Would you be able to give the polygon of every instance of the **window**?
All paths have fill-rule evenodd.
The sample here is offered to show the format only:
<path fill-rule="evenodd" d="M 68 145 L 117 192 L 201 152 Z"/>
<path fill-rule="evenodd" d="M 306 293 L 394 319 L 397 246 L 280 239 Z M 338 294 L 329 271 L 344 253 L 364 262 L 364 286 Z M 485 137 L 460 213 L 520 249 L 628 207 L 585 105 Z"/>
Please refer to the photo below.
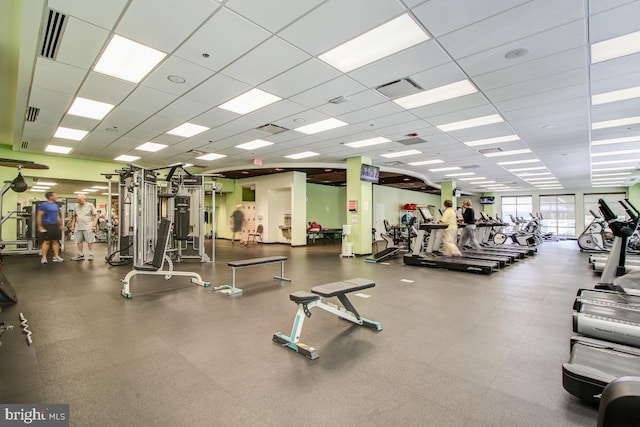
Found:
<path fill-rule="evenodd" d="M 599 215 L 601 215 L 598 206 L 598 200 L 603 199 L 609 206 L 616 215 L 624 217 L 625 213 L 622 207 L 618 202 L 620 200 L 625 200 L 626 194 L 624 193 L 603 193 L 599 194 L 584 194 L 584 214 L 585 216 L 584 221 L 585 227 L 593 221 L 594 218 L 589 211 L 592 210 Z"/>
<path fill-rule="evenodd" d="M 502 219 L 507 223 L 513 221 L 511 217 L 518 218 L 522 217 L 529 218 L 529 214 L 533 211 L 533 207 L 532 196 L 513 196 L 507 197 L 503 196 L 501 199 Z"/>
<path fill-rule="evenodd" d="M 575 204 L 575 195 L 550 195 L 548 196 L 540 196 L 540 212 L 543 218 L 542 223 L 542 233 L 553 233 L 557 236 L 562 237 L 576 237 Z"/>

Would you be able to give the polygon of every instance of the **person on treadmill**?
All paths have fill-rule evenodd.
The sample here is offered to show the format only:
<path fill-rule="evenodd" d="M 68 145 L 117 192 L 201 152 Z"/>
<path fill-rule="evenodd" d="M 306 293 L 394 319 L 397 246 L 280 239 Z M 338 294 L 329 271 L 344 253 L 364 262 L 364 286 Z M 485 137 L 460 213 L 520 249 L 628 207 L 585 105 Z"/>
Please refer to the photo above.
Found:
<path fill-rule="evenodd" d="M 462 249 L 466 246 L 467 242 L 470 242 L 471 246 L 476 249 L 481 249 L 480 245 L 477 240 L 475 235 L 476 227 L 476 222 L 474 209 L 472 207 L 472 203 L 469 199 L 465 199 L 462 204 L 463 210 L 463 221 L 466 225 L 463 231 L 461 239 L 460 238 L 459 248 Z"/>
<path fill-rule="evenodd" d="M 60 209 L 56 201 L 58 195 L 54 192 L 47 192 L 45 195 L 47 201 L 39 205 L 37 209 L 36 223 L 39 234 L 39 239 L 42 243 L 42 251 L 41 264 L 47 264 L 47 256 L 50 244 L 52 246 L 53 252 L 53 257 L 52 262 L 59 263 L 64 261 L 59 255 L 59 242 L 61 238 L 61 231 L 64 227 L 60 213 Z"/>
<path fill-rule="evenodd" d="M 456 212 L 452 208 L 453 205 L 451 200 L 445 200 L 444 203 L 445 210 L 441 217 L 440 222 L 448 225 L 448 228 L 444 230 L 442 249 L 443 255 L 454 256 L 461 256 L 461 253 L 456 244 L 456 241 L 458 229 Z"/>

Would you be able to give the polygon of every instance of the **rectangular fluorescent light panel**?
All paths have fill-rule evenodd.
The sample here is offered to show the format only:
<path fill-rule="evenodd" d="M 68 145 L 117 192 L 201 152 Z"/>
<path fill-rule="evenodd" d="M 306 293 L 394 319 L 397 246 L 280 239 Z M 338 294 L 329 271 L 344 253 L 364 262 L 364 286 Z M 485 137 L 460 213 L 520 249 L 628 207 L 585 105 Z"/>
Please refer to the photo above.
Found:
<path fill-rule="evenodd" d="M 455 122 L 450 123 L 437 126 L 436 127 L 440 130 L 444 132 L 448 132 L 470 128 L 482 126 L 497 123 L 504 122 L 503 118 L 498 114 L 483 116 L 472 119 Z"/>
<path fill-rule="evenodd" d="M 395 158 L 408 156 L 422 154 L 422 152 L 418 150 L 405 150 L 407 151 L 394 152 L 383 154 L 380 156 L 387 158 Z"/>
<path fill-rule="evenodd" d="M 531 149 L 520 149 L 518 150 L 513 150 L 496 152 L 488 153 L 484 154 L 485 157 L 498 157 L 514 155 L 526 154 L 531 153 Z"/>
<path fill-rule="evenodd" d="M 347 123 L 342 121 L 334 118 L 330 118 L 294 129 L 295 130 L 309 135 L 333 129 L 349 125 Z"/>
<path fill-rule="evenodd" d="M 243 144 L 237 145 L 236 148 L 238 148 L 246 150 L 251 150 L 265 147 L 274 144 L 273 142 L 266 141 L 257 139 L 259 140 L 257 140 L 251 141 Z"/>
<path fill-rule="evenodd" d="M 101 190 L 110 188 L 107 186 L 92 186 L 91 188 Z"/>
<path fill-rule="evenodd" d="M 46 191 L 50 189 L 50 187 L 44 187 L 36 186 L 32 186 L 31 189 L 31 191 L 37 190 L 38 191 Z"/>
<path fill-rule="evenodd" d="M 460 170 L 463 168 L 459 167 L 444 167 L 446 168 L 429 169 L 430 172 L 444 172 L 449 171 Z"/>
<path fill-rule="evenodd" d="M 141 158 L 137 156 L 127 155 L 121 155 L 113 159 L 117 161 L 132 162 L 137 160 Z"/>
<path fill-rule="evenodd" d="M 592 175 L 592 178 L 600 177 L 615 176 L 627 176 L 631 174 L 631 172 L 620 172 L 618 173 L 612 173 L 600 174 L 596 174 Z"/>
<path fill-rule="evenodd" d="M 614 155 L 618 155 L 633 154 L 640 153 L 640 149 L 633 149 L 629 150 L 624 150 L 612 151 L 596 153 L 592 153 L 592 157 L 600 157 Z"/>
<path fill-rule="evenodd" d="M 408 163 L 408 165 L 413 166 L 422 166 L 426 165 L 439 164 L 444 163 L 444 161 L 439 159 L 435 159 L 431 160 L 427 160 L 414 162 Z"/>
<path fill-rule="evenodd" d="M 449 177 L 453 177 L 468 176 L 475 175 L 475 173 L 467 172 L 469 173 L 461 173 L 447 174 L 444 176 Z"/>
<path fill-rule="evenodd" d="M 633 136 L 629 137 L 623 137 L 592 141 L 592 146 L 605 145 L 611 144 L 622 143 L 635 142 L 640 141 L 640 136 Z"/>
<path fill-rule="evenodd" d="M 640 86 L 635 86 L 637 87 L 633 87 L 615 91 L 608 92 L 600 94 L 592 95 L 592 105 L 599 105 L 614 102 L 630 99 L 636 98 L 640 97 Z"/>
<path fill-rule="evenodd" d="M 506 161 L 502 162 L 498 162 L 497 164 L 503 166 L 510 165 L 523 164 L 536 163 L 541 161 L 538 159 L 526 159 L 524 160 Z"/>
<path fill-rule="evenodd" d="M 43 193 L 47 191 L 48 190 L 36 189 L 32 188 L 30 191 L 32 192 Z"/>
<path fill-rule="evenodd" d="M 61 126 L 57 128 L 57 129 L 54 135 L 55 138 L 67 139 L 71 140 L 80 141 L 88 134 L 88 131 L 81 130 L 63 127 Z"/>
<path fill-rule="evenodd" d="M 89 188 L 91 189 L 82 189 L 81 191 L 90 193 L 92 192 L 96 192 L 99 190 L 95 189 Z"/>
<path fill-rule="evenodd" d="M 75 191 L 74 194 L 88 194 L 85 192 L 79 191 Z"/>
<path fill-rule="evenodd" d="M 357 37 L 320 55 L 319 59 L 346 73 L 385 57 L 430 39 L 421 27 L 408 14 L 404 14 Z"/>
<path fill-rule="evenodd" d="M 480 180 L 484 180 L 487 178 L 483 177 L 479 177 L 475 176 L 477 177 L 463 178 L 458 179 L 458 181 L 467 181 Z M 496 181 L 491 181 L 494 182 Z M 473 185 L 473 182 L 472 183 Z"/>
<path fill-rule="evenodd" d="M 549 172 L 541 172 L 537 173 L 528 173 L 518 174 L 516 175 L 523 178 L 535 176 L 551 175 L 551 173 Z"/>
<path fill-rule="evenodd" d="M 93 71 L 104 74 L 134 83 L 138 83 L 161 61 L 166 57 L 165 53 L 128 39 L 118 35 L 114 35 L 93 69 Z"/>
<path fill-rule="evenodd" d="M 544 166 L 539 166 L 535 167 L 529 167 L 512 169 L 508 169 L 508 171 L 513 173 L 514 172 L 530 171 L 535 170 L 543 170 L 548 169 Z"/>
<path fill-rule="evenodd" d="M 70 153 L 73 149 L 72 147 L 67 147 L 50 144 L 46 146 L 45 151 L 46 152 L 61 154 L 66 154 Z"/>
<path fill-rule="evenodd" d="M 520 140 L 519 136 L 514 134 L 515 135 L 510 135 L 485 139 L 470 141 L 464 142 L 465 145 L 472 147 L 476 146 L 480 146 L 494 144 Z"/>
<path fill-rule="evenodd" d="M 592 130 L 602 129 L 614 127 L 631 125 L 636 124 L 640 124 L 640 116 L 634 116 L 636 117 L 631 117 L 619 119 L 604 121 L 596 122 L 592 123 Z"/>
<path fill-rule="evenodd" d="M 393 102 L 406 109 L 411 109 L 428 105 L 447 100 L 456 98 L 477 92 L 477 88 L 467 79 L 460 81 L 420 92 L 393 100 Z"/>
<path fill-rule="evenodd" d="M 137 150 L 149 152 L 156 152 L 161 150 L 167 147 L 167 145 L 163 144 L 155 143 L 151 142 L 147 142 L 135 148 Z"/>
<path fill-rule="evenodd" d="M 238 114 L 246 114 L 276 102 L 283 99 L 279 97 L 256 88 L 254 88 L 243 94 L 220 105 L 219 108 L 237 113 Z"/>
<path fill-rule="evenodd" d="M 592 162 L 592 165 L 606 165 L 611 164 L 632 163 L 640 163 L 640 158 L 634 158 L 632 159 L 612 160 L 608 161 L 604 161 Z"/>
<path fill-rule="evenodd" d="M 374 138 L 346 143 L 344 145 L 354 148 L 358 148 L 376 145 L 389 142 L 392 140 L 382 137 L 376 137 Z"/>
<path fill-rule="evenodd" d="M 297 159 L 302 159 L 319 155 L 319 153 L 312 152 L 310 151 L 305 151 L 307 152 L 303 152 L 285 156 L 285 158 L 299 160 Z"/>
<path fill-rule="evenodd" d="M 51 182 L 38 181 L 37 184 L 37 185 L 48 186 L 53 186 L 57 185 L 57 183 Z"/>
<path fill-rule="evenodd" d="M 197 157 L 196 158 L 200 160 L 211 161 L 219 159 L 226 157 L 226 155 L 219 154 L 215 153 L 210 153 Z"/>
<path fill-rule="evenodd" d="M 80 97 L 76 97 L 68 111 L 67 114 L 99 120 L 102 120 L 116 105 L 92 100 Z"/>
<path fill-rule="evenodd" d="M 640 52 L 640 31 L 639 31 L 608 39 L 591 45 L 591 62 L 592 64 Z"/>
<path fill-rule="evenodd" d="M 184 168 L 188 168 L 194 166 L 194 164 L 186 163 L 185 164 L 181 166 Z"/>
<path fill-rule="evenodd" d="M 497 182 L 495 181 L 489 180 L 486 180 L 482 181 L 473 181 L 469 183 L 473 185 L 488 184 L 494 184 Z"/>
<path fill-rule="evenodd" d="M 602 168 L 592 169 L 592 172 L 607 172 L 611 171 L 630 170 L 635 170 L 635 166 L 626 166 L 622 167 L 618 167 Z"/>
<path fill-rule="evenodd" d="M 210 129 L 210 128 L 187 122 L 167 132 L 167 134 L 179 136 L 187 138 L 194 136 L 203 132 Z"/>

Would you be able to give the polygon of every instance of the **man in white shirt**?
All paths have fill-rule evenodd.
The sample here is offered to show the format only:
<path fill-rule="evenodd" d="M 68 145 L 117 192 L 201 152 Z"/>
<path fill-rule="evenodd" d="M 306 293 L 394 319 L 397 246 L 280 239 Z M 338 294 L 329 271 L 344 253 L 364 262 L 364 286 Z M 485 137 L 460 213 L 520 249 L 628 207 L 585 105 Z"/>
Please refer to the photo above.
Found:
<path fill-rule="evenodd" d="M 89 249 L 89 254 L 88 261 L 94 261 L 93 247 L 95 240 L 95 233 L 97 228 L 98 214 L 95 206 L 87 201 L 84 195 L 79 194 L 77 197 L 77 202 L 72 220 L 71 231 L 78 246 L 78 254 L 71 260 L 80 261 L 84 260 L 84 242 L 87 242 Z"/>

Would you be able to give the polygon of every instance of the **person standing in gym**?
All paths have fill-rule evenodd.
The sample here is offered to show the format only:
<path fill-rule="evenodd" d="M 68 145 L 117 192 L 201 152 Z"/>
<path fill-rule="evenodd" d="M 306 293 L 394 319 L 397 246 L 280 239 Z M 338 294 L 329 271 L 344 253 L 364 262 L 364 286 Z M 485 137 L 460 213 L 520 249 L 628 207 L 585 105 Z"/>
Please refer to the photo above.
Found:
<path fill-rule="evenodd" d="M 235 242 L 236 233 L 240 233 L 242 231 L 242 227 L 244 219 L 244 214 L 241 209 L 243 205 L 237 204 L 235 209 L 231 216 L 232 222 L 232 246 Z M 241 241 L 241 236 L 240 239 Z"/>
<path fill-rule="evenodd" d="M 78 254 L 71 259 L 74 261 L 84 261 L 84 242 L 88 243 L 89 251 L 88 261 L 94 261 L 93 249 L 95 240 L 95 233 L 97 229 L 98 215 L 97 211 L 94 205 L 86 201 L 85 195 L 79 194 L 76 199 L 77 203 L 75 207 L 75 212 L 72 219 L 71 230 L 78 247 Z"/>
<path fill-rule="evenodd" d="M 477 249 L 481 248 L 476 238 L 475 232 L 476 230 L 476 222 L 474 209 L 472 207 L 472 203 L 469 199 L 465 199 L 462 204 L 463 210 L 463 221 L 466 226 L 463 231 L 461 239 L 460 238 L 459 248 L 463 249 L 468 240 L 474 248 Z"/>
<path fill-rule="evenodd" d="M 452 208 L 453 205 L 451 200 L 445 200 L 444 203 L 445 210 L 441 217 L 440 222 L 448 225 L 448 228 L 444 230 L 442 249 L 443 255 L 454 256 L 461 256 L 461 253 L 456 244 L 457 233 L 458 229 L 456 212 Z"/>
<path fill-rule="evenodd" d="M 57 195 L 55 192 L 47 192 L 45 195 L 47 201 L 39 204 L 36 217 L 36 223 L 39 234 L 39 239 L 42 243 L 41 252 L 41 264 L 48 264 L 47 256 L 51 244 L 53 251 L 53 256 L 52 260 L 55 264 L 64 261 L 59 255 L 59 242 L 61 238 L 61 231 L 64 227 L 58 204 L 56 203 Z"/>

